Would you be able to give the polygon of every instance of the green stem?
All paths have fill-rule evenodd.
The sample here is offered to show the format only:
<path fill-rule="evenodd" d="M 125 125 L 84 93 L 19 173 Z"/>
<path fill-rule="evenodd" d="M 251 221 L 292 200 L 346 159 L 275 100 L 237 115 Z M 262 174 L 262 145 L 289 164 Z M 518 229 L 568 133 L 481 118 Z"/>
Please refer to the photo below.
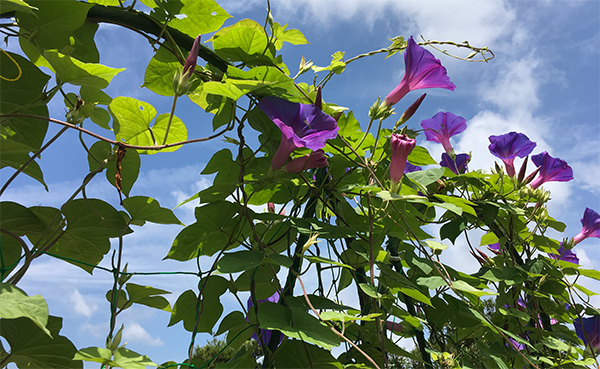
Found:
<path fill-rule="evenodd" d="M 355 150 L 358 150 L 359 148 L 362 144 L 366 138 L 369 132 L 371 127 L 374 120 L 374 118 L 370 118 L 370 120 L 366 130 L 364 134 L 359 142 L 356 147 Z"/>
<path fill-rule="evenodd" d="M 166 145 L 167 140 L 169 132 L 174 115 L 176 104 L 178 97 L 178 95 L 174 95 L 172 105 L 170 114 L 169 119 L 165 133 L 165 136 L 162 144 L 163 146 Z"/>

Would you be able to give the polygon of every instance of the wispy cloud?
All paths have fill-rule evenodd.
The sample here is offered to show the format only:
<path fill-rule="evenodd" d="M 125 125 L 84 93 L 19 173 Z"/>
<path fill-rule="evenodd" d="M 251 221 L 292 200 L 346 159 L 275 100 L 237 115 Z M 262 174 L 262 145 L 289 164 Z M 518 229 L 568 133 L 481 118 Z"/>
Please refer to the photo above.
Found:
<path fill-rule="evenodd" d="M 123 342 L 133 342 L 143 344 L 149 346 L 163 346 L 164 342 L 159 337 L 153 338 L 142 326 L 137 323 L 129 323 L 125 325 L 123 332 Z"/>
<path fill-rule="evenodd" d="M 78 314 L 83 315 L 87 317 L 91 317 L 98 307 L 96 304 L 91 303 L 75 288 L 70 297 L 70 299 L 73 304 L 73 310 Z"/>

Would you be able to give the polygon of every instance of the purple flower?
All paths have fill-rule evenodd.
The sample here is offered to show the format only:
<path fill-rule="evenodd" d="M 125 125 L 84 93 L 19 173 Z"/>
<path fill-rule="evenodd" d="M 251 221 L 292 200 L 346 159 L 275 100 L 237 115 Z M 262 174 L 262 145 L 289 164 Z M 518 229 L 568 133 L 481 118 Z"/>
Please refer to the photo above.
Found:
<path fill-rule="evenodd" d="M 575 236 L 573 241 L 575 245 L 576 244 L 589 237 L 595 237 L 600 238 L 600 215 L 596 212 L 590 208 L 586 208 L 584 212 L 583 218 L 580 220 L 583 226 L 583 227 L 579 234 Z"/>
<path fill-rule="evenodd" d="M 540 168 L 538 176 L 531 182 L 531 186 L 534 190 L 545 182 L 554 181 L 565 182 L 573 179 L 573 175 L 572 168 L 567 165 L 566 161 L 556 158 L 551 157 L 547 152 L 542 152 L 542 153 L 532 156 L 531 159 L 536 166 Z"/>
<path fill-rule="evenodd" d="M 426 88 L 433 88 L 438 87 L 448 89 L 454 91 L 456 86 L 452 83 L 447 75 L 446 69 L 442 66 L 440 61 L 433 56 L 433 54 L 422 47 L 417 45 L 412 36 L 408 41 L 406 49 L 404 53 L 405 65 L 405 74 L 399 85 L 387 95 L 382 105 L 387 106 L 393 105 L 400 101 L 409 91 Z"/>
<path fill-rule="evenodd" d="M 404 134 L 392 134 L 391 139 L 392 154 L 390 166 L 390 176 L 394 193 L 404 173 L 408 155 L 412 152 L 416 145 L 416 140 Z"/>
<path fill-rule="evenodd" d="M 271 330 L 260 329 L 260 340 L 255 332 L 251 337 L 259 342 L 263 347 L 267 347 L 272 334 L 275 331 Z M 278 292 L 275 292 L 272 296 L 266 299 L 262 300 L 257 300 L 257 305 L 265 302 L 269 302 L 278 303 L 280 297 Z M 250 297 L 247 302 L 248 311 L 253 307 L 253 303 Z M 280 337 L 280 341 L 284 337 Z"/>
<path fill-rule="evenodd" d="M 504 161 L 508 176 L 514 177 L 515 173 L 515 170 L 513 162 L 516 157 L 524 158 L 532 152 L 536 145 L 536 143 L 529 140 L 527 136 L 521 133 L 511 132 L 507 134 L 496 136 L 489 136 L 490 145 L 488 147 L 491 153 Z"/>
<path fill-rule="evenodd" d="M 579 264 L 579 260 L 576 254 L 570 250 L 566 250 L 562 244 L 562 242 L 560 247 L 557 251 L 557 253 L 548 253 L 548 256 L 553 259 L 565 261 L 576 264 Z"/>
<path fill-rule="evenodd" d="M 457 175 L 465 173 L 467 168 L 467 164 L 470 158 L 470 156 L 464 153 L 456 155 L 455 159 L 452 158 L 452 156 L 446 153 L 442 153 L 442 159 L 439 166 L 445 167 L 449 169 Z"/>
<path fill-rule="evenodd" d="M 419 166 L 416 166 L 410 163 L 411 162 L 406 162 L 406 165 L 404 169 L 404 174 L 409 173 L 417 171 L 421 171 L 423 169 Z"/>
<path fill-rule="evenodd" d="M 334 118 L 324 113 L 316 106 L 312 104 L 306 104 L 294 103 L 272 96 L 268 96 L 261 99 L 258 108 L 264 112 L 278 127 L 282 133 L 280 145 L 271 162 L 271 169 L 276 170 L 281 168 L 295 149 L 304 147 L 314 150 L 322 149 L 326 144 L 326 140 L 335 138 L 339 129 Z"/>
<path fill-rule="evenodd" d="M 421 125 L 423 129 L 427 140 L 430 141 L 441 143 L 447 153 L 454 151 L 449 140 L 451 137 L 462 132 L 466 129 L 466 119 L 449 112 L 440 112 L 431 118 L 422 121 Z"/>
<path fill-rule="evenodd" d="M 324 154 L 323 149 L 318 150 L 314 151 L 310 154 L 292 160 L 284 166 L 284 171 L 288 173 L 299 173 L 307 169 L 327 167 L 328 161 Z"/>
<path fill-rule="evenodd" d="M 583 344 L 593 349 L 597 354 L 600 350 L 600 316 L 596 315 L 588 318 L 578 318 L 573 321 L 574 326 L 577 336 L 585 343 Z"/>

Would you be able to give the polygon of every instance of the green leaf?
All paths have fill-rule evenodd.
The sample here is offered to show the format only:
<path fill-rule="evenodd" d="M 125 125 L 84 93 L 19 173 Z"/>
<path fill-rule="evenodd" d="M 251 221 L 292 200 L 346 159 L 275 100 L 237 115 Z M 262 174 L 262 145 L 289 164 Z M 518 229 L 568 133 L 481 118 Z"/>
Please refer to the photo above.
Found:
<path fill-rule="evenodd" d="M 50 78 L 36 66 L 22 56 L 9 52 L 1 52 L 0 57 L 0 63 L 2 67 L 2 76 L 9 79 L 16 79 L 19 75 L 17 64 L 23 74 L 17 80 L 13 81 L 2 80 L 0 84 L 0 114 L 17 113 L 48 117 L 48 110 L 45 103 L 43 91 Z M 44 140 L 49 123 L 43 120 L 28 118 L 12 117 L 4 118 L 0 127 L 0 137 L 11 140 L 24 146 L 21 150 L 27 149 L 32 152 L 39 150 Z M 3 153 L 0 157 L 3 163 L 5 153 L 8 149 L 2 148 Z M 30 157 L 15 161 L 21 164 Z M 6 144 L 3 140 L 2 146 Z"/>
<path fill-rule="evenodd" d="M 145 355 L 141 355 L 126 348 L 122 347 L 117 349 L 114 355 L 114 361 L 118 367 L 125 369 L 146 369 L 146 366 L 159 366 L 154 363 Z"/>
<path fill-rule="evenodd" d="M 33 11 L 38 9 L 31 6 L 22 0 L 0 0 L 0 7 L 3 13 L 6 13 L 14 11 L 18 11 L 29 14 L 33 15 L 36 13 Z"/>
<path fill-rule="evenodd" d="M 417 279 L 417 284 L 423 286 L 427 287 L 432 290 L 436 289 L 440 287 L 447 286 L 446 282 L 442 277 L 438 276 L 432 276 L 430 277 L 421 277 Z"/>
<path fill-rule="evenodd" d="M 439 242 L 431 240 L 422 240 L 424 241 L 420 241 L 420 244 L 424 246 L 428 247 L 435 251 L 436 250 L 444 250 L 448 248 L 448 245 L 443 244 Z"/>
<path fill-rule="evenodd" d="M 154 308 L 171 312 L 171 307 L 168 301 L 164 297 L 155 295 L 171 294 L 167 291 L 158 289 L 148 286 L 143 286 L 131 283 L 126 283 L 126 289 L 128 293 L 130 302 L 139 304 Z"/>
<path fill-rule="evenodd" d="M 411 164 L 418 166 L 424 166 L 434 164 L 438 164 L 431 156 L 426 148 L 417 145 L 409 155 L 407 159 Z"/>
<path fill-rule="evenodd" d="M 441 167 L 439 168 L 435 168 L 408 173 L 406 175 L 409 179 L 423 187 L 426 187 L 439 179 L 443 176 L 445 168 Z"/>
<path fill-rule="evenodd" d="M 422 196 L 414 195 L 400 195 L 387 191 L 384 190 L 377 193 L 377 196 L 381 198 L 386 201 L 393 201 L 400 200 L 412 202 L 424 202 L 427 198 Z"/>
<path fill-rule="evenodd" d="M 292 338 L 296 338 L 322 347 L 326 349 L 330 349 L 339 345 L 340 341 L 337 335 L 331 331 L 329 327 L 302 309 L 289 309 L 282 305 L 269 302 L 264 302 L 258 306 L 258 318 L 261 329 L 279 330 L 285 335 Z"/>
<path fill-rule="evenodd" d="M 93 347 L 89 347 L 80 350 L 74 355 L 73 360 L 79 360 L 84 361 L 97 362 L 107 366 L 118 367 L 118 364 L 112 360 L 112 353 L 110 349 L 104 348 Z"/>
<path fill-rule="evenodd" d="M 46 327 L 48 321 L 49 313 L 47 304 L 44 298 L 40 295 L 28 296 L 25 292 L 13 285 L 4 283 L 0 283 L 0 318 L 5 319 L 13 319 L 23 317 L 31 319 L 41 330 L 51 337 L 51 333 Z"/>
<path fill-rule="evenodd" d="M 335 74 L 339 74 L 343 72 L 345 68 L 346 64 L 343 60 L 344 52 L 337 51 L 332 56 L 332 60 L 329 66 L 325 67 L 319 67 L 314 65 L 310 68 L 316 73 L 323 71 L 331 71 L 335 73 Z"/>
<path fill-rule="evenodd" d="M 233 219 L 238 211 L 238 205 L 236 204 L 224 201 L 219 201 L 196 208 L 195 214 L 197 221 L 185 228 L 177 235 L 169 252 L 166 258 L 182 261 L 190 260 L 194 258 L 198 255 L 205 255 L 210 256 L 228 246 L 232 247 L 236 245 L 235 240 L 232 244 L 229 235 L 239 221 Z"/>
<path fill-rule="evenodd" d="M 279 50 L 283 46 L 283 42 L 287 42 L 294 45 L 300 45 L 309 43 L 304 36 L 300 30 L 294 29 L 287 30 L 288 23 L 282 26 L 278 23 L 276 21 L 273 25 L 273 35 L 276 39 L 275 44 L 276 49 Z"/>
<path fill-rule="evenodd" d="M 172 326 L 180 321 L 183 321 L 184 328 L 188 331 L 192 331 L 195 323 L 196 313 L 196 309 L 197 297 L 193 290 L 187 290 L 179 296 L 177 300 L 173 306 L 172 313 L 168 326 Z"/>
<path fill-rule="evenodd" d="M 112 152 L 112 147 L 110 143 L 103 141 L 98 141 L 90 147 L 88 155 L 88 160 L 89 170 L 92 171 L 96 170 L 103 160 L 108 159 L 113 159 L 109 161 L 115 162 L 115 158 Z M 114 179 L 114 172 L 113 177 Z"/>
<path fill-rule="evenodd" d="M 105 66 L 101 64 L 93 63 L 85 63 L 66 55 L 62 54 L 55 50 L 48 50 L 44 52 L 44 56 L 52 66 L 62 82 L 82 86 L 87 86 L 102 89 L 108 86 L 113 77 L 125 69 L 123 68 L 113 68 Z"/>
<path fill-rule="evenodd" d="M 499 241 L 498 237 L 493 233 L 491 232 L 486 234 L 481 237 L 480 244 L 481 246 L 485 245 L 489 245 L 500 242 Z"/>
<path fill-rule="evenodd" d="M 157 200 L 144 196 L 135 196 L 123 200 L 123 206 L 128 212 L 132 219 L 132 222 L 142 223 L 146 221 L 161 224 L 182 224 L 170 209 L 161 207 Z"/>
<path fill-rule="evenodd" d="M 95 199 L 77 199 L 63 205 L 62 212 L 66 216 L 67 227 L 59 241 L 50 249 L 51 253 L 96 266 L 110 249 L 110 243 L 109 238 L 116 237 L 126 232 L 127 226 L 121 214 L 109 204 L 101 200 Z M 91 273 L 94 267 L 72 261 L 67 261 Z"/>
<path fill-rule="evenodd" d="M 242 62 L 248 65 L 258 65 L 274 59 L 274 52 L 268 47 L 268 42 L 267 37 L 262 26 L 253 20 L 248 19 L 244 19 L 231 26 L 223 28 L 216 32 L 212 39 L 214 51 L 226 60 L 232 62 Z"/>
<path fill-rule="evenodd" d="M 279 350 L 278 354 L 275 358 L 275 366 L 283 368 L 303 368 L 343 369 L 343 365 L 336 360 L 329 351 L 313 345 L 309 345 L 299 340 L 287 340 Z"/>
<path fill-rule="evenodd" d="M 116 140 L 125 142 L 129 144 L 141 146 L 151 146 L 162 145 L 166 131 L 170 114 L 160 114 L 156 119 L 154 126 L 150 127 L 152 121 L 156 115 L 156 111 L 153 106 L 145 102 L 129 97 L 115 97 L 108 107 L 114 118 L 113 128 L 114 127 Z M 169 136 L 166 143 L 168 144 L 187 140 L 187 129 L 181 120 L 174 116 L 169 132 Z M 153 154 L 157 152 L 156 150 L 137 150 L 141 154 Z M 160 150 L 165 152 L 177 150 L 180 147 L 171 147 L 171 148 Z"/>
<path fill-rule="evenodd" d="M 257 251 L 249 251 L 245 250 L 231 253 L 225 253 L 221 259 L 219 260 L 217 270 L 221 273 L 235 273 L 255 268 L 256 267 L 261 264 L 265 256 L 263 252 Z"/>
<path fill-rule="evenodd" d="M 29 209 L 15 202 L 0 202 L 0 228 L 11 231 L 17 235 L 22 236 L 28 234 L 38 234 L 44 231 L 45 227 L 40 221 L 38 217 Z"/>
<path fill-rule="evenodd" d="M 141 164 L 140 156 L 136 150 L 130 149 L 126 149 L 125 155 L 121 162 L 121 181 L 122 191 L 125 196 L 129 196 L 131 190 L 138 177 Z M 106 168 L 106 178 L 116 189 L 116 175 L 117 171 L 116 154 L 107 165 Z"/>
<path fill-rule="evenodd" d="M 23 253 L 22 244 L 16 239 L 10 236 L 0 232 L 0 243 L 2 246 L 0 249 L 4 269 L 4 276 L 7 276 L 17 265 L 20 260 Z"/>
<path fill-rule="evenodd" d="M 454 281 L 452 284 L 455 289 L 472 294 L 479 297 L 486 295 L 498 295 L 497 293 L 493 292 L 480 290 L 463 281 L 459 280 L 458 281 Z"/>
<path fill-rule="evenodd" d="M 50 316 L 48 319 L 47 329 L 51 332 L 52 338 L 31 320 L 23 317 L 15 319 L 0 319 L 0 332 L 11 348 L 11 352 L 5 364 L 13 362 L 20 368 L 38 368 L 43 369 L 66 368 L 82 368 L 82 362 L 71 360 L 77 351 L 73 344 L 65 337 L 58 335 L 62 326 L 62 318 Z"/>
<path fill-rule="evenodd" d="M 408 296 L 417 301 L 424 303 L 428 305 L 433 306 L 429 298 L 419 291 L 413 288 L 400 288 L 399 291 L 400 292 L 407 296 Z"/>
<path fill-rule="evenodd" d="M 449 208 L 447 209 L 461 215 L 463 211 L 477 217 L 477 214 L 473 208 L 475 204 L 468 200 L 458 197 L 435 194 L 434 196 L 439 199 L 443 201 L 447 204 L 452 204 L 461 209 L 460 214 L 456 211 Z M 439 206 L 437 203 L 433 203 L 434 205 Z"/>
<path fill-rule="evenodd" d="M 202 85 L 203 93 L 223 96 L 235 101 L 246 94 L 273 84 L 277 82 L 265 81 L 267 82 L 252 80 L 246 80 L 228 79 L 222 82 L 207 82 Z"/>
<path fill-rule="evenodd" d="M 70 39 L 70 44 L 59 50 L 63 54 L 68 55 L 80 61 L 88 63 L 99 63 L 99 53 L 94 40 L 95 34 L 99 26 L 99 24 L 89 22 L 85 22 L 81 27 L 74 31 L 72 36 Z"/>
<path fill-rule="evenodd" d="M 35 42 L 42 50 L 59 49 L 71 45 L 71 38 L 76 30 L 83 26 L 87 16 L 88 11 L 92 5 L 73 0 L 58 1 L 34 0 L 28 0 L 27 3 L 32 6 L 38 8 L 34 15 L 28 11 L 24 12 L 18 11 L 16 15 L 21 32 L 26 35 L 35 35 Z"/>
<path fill-rule="evenodd" d="M 174 28 L 194 38 L 198 35 L 210 33 L 216 31 L 222 26 L 226 19 L 232 17 L 213 0 L 177 0 L 182 6 L 178 13 L 186 16 L 181 18 L 177 17 L 169 22 L 169 26 Z"/>
<path fill-rule="evenodd" d="M 374 321 L 376 317 L 381 316 L 381 313 L 374 313 L 362 316 L 357 316 L 344 313 L 329 311 L 325 311 L 320 314 L 321 320 L 328 321 L 334 321 L 347 322 L 360 320 L 363 321 Z"/>
<path fill-rule="evenodd" d="M 11 140 L 0 139 L 0 169 L 8 166 L 13 168 L 18 169 L 27 161 L 30 159 L 29 153 L 31 148 L 21 143 Z M 41 183 L 48 192 L 48 188 L 44 181 L 43 174 L 37 162 L 33 161 L 28 164 L 28 165 L 22 172 Z"/>
<path fill-rule="evenodd" d="M 348 268 L 354 270 L 354 268 L 349 265 L 332 260 L 324 257 L 318 256 L 311 256 L 303 255 L 303 257 L 313 263 L 322 263 L 339 266 L 341 267 Z"/>
<path fill-rule="evenodd" d="M 143 86 L 149 89 L 155 93 L 164 96 L 173 96 L 173 79 L 176 72 L 179 68 L 182 68 L 181 64 L 175 56 L 169 51 L 163 47 L 160 47 L 147 66 L 144 77 L 144 82 Z"/>
<path fill-rule="evenodd" d="M 593 279 L 600 280 L 600 271 L 599 271 L 592 269 L 578 269 L 579 274 L 580 274 Z"/>

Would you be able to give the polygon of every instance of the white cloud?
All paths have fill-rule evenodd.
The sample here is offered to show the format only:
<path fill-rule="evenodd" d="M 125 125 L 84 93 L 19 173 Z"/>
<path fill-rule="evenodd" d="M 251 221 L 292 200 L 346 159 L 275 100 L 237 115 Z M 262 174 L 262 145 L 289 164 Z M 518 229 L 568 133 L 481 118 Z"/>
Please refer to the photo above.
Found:
<path fill-rule="evenodd" d="M 132 342 L 144 344 L 150 346 L 163 346 L 164 342 L 159 337 L 153 338 L 142 326 L 137 323 L 126 323 L 123 332 L 123 342 Z"/>
<path fill-rule="evenodd" d="M 81 293 L 75 288 L 70 297 L 70 299 L 73 304 L 73 310 L 78 314 L 83 315 L 87 317 L 91 317 L 98 307 L 95 303 L 89 303 Z"/>
<path fill-rule="evenodd" d="M 93 324 L 87 323 L 81 324 L 78 328 L 79 331 L 85 334 L 94 338 L 99 339 L 106 338 L 107 331 L 108 327 L 108 322 L 101 322 L 103 323 Z"/>

